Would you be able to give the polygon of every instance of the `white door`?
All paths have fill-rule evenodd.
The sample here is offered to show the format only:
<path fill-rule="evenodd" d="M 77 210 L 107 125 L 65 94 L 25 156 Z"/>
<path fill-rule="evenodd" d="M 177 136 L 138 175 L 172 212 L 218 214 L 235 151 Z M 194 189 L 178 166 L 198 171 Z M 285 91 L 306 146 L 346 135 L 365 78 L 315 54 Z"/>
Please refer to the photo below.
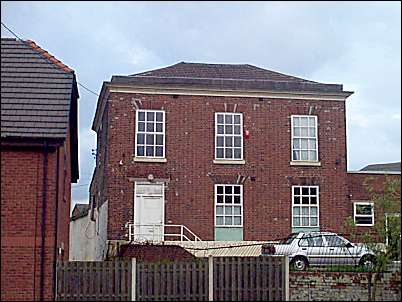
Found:
<path fill-rule="evenodd" d="M 163 183 L 159 184 L 149 183 L 136 183 L 135 188 L 134 215 L 134 237 L 135 241 L 147 241 L 158 242 L 163 241 L 164 237 L 164 227 L 163 229 L 164 221 L 164 187 Z"/>

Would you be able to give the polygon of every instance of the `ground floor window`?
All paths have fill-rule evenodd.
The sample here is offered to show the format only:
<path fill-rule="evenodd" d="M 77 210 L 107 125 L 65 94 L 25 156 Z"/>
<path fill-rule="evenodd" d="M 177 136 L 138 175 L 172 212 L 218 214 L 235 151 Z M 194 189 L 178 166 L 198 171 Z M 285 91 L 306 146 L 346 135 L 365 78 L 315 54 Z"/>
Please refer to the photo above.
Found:
<path fill-rule="evenodd" d="M 292 227 L 318 227 L 319 223 L 319 186 L 292 186 Z"/>
<path fill-rule="evenodd" d="M 371 202 L 355 202 L 354 205 L 354 221 L 356 226 L 373 226 L 374 224 L 374 204 Z"/>
<path fill-rule="evenodd" d="M 216 184 L 215 187 L 215 225 L 218 227 L 242 227 L 243 223 L 243 190 L 242 185 Z"/>

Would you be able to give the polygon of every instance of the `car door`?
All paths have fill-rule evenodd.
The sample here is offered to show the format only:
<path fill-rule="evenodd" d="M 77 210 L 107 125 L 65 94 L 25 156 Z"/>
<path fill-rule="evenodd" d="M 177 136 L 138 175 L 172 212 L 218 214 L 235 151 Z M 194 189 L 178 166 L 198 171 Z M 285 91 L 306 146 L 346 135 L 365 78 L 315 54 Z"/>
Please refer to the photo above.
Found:
<path fill-rule="evenodd" d="M 307 256 L 310 265 L 322 265 L 325 260 L 322 256 L 323 255 L 323 251 L 325 248 L 324 242 L 321 234 L 306 234 L 300 239 L 299 244 L 299 252 Z"/>
<path fill-rule="evenodd" d="M 341 237 L 334 234 L 323 235 L 326 242 L 328 263 L 326 264 L 333 265 L 348 265 L 353 264 L 354 260 L 353 253 L 349 248 L 346 241 Z"/>

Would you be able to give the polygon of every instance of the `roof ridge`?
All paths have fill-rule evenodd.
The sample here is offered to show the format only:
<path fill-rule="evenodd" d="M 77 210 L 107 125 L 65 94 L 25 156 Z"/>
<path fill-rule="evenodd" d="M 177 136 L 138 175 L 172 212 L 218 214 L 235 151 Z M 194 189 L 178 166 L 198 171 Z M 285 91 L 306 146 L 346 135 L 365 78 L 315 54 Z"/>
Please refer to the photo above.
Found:
<path fill-rule="evenodd" d="M 47 51 L 42 48 L 33 41 L 31 40 L 26 40 L 25 42 L 34 50 L 40 54 L 45 58 L 58 67 L 62 70 L 69 73 L 74 73 L 74 70 L 70 68 L 70 67 L 63 63 L 54 56 L 52 55 Z"/>

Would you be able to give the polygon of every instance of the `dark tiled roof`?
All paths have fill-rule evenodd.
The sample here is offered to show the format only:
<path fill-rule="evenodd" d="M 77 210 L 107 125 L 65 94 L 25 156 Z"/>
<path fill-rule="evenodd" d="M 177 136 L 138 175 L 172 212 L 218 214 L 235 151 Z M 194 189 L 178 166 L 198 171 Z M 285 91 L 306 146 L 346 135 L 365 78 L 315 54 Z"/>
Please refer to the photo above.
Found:
<path fill-rule="evenodd" d="M 186 87 L 218 89 L 241 90 L 266 90 L 289 91 L 332 92 L 339 93 L 343 92 L 343 86 L 339 84 L 327 84 L 315 82 L 295 77 L 264 69 L 248 64 L 215 64 L 189 63 L 181 62 L 168 67 L 135 74 L 128 76 L 113 76 L 111 83 L 114 84 L 148 86 L 163 86 Z"/>
<path fill-rule="evenodd" d="M 77 203 L 74 207 L 70 220 L 74 220 L 87 216 L 89 211 L 89 204 L 81 204 Z"/>
<path fill-rule="evenodd" d="M 31 41 L 23 41 L 7 38 L 1 38 L 1 138 L 65 138 L 69 124 L 69 117 L 73 92 L 78 95 L 74 71 Z"/>
<path fill-rule="evenodd" d="M 377 164 L 374 164 L 368 165 L 360 170 L 361 171 L 374 171 L 393 172 L 401 172 L 401 162 L 397 162 L 393 163 Z"/>

